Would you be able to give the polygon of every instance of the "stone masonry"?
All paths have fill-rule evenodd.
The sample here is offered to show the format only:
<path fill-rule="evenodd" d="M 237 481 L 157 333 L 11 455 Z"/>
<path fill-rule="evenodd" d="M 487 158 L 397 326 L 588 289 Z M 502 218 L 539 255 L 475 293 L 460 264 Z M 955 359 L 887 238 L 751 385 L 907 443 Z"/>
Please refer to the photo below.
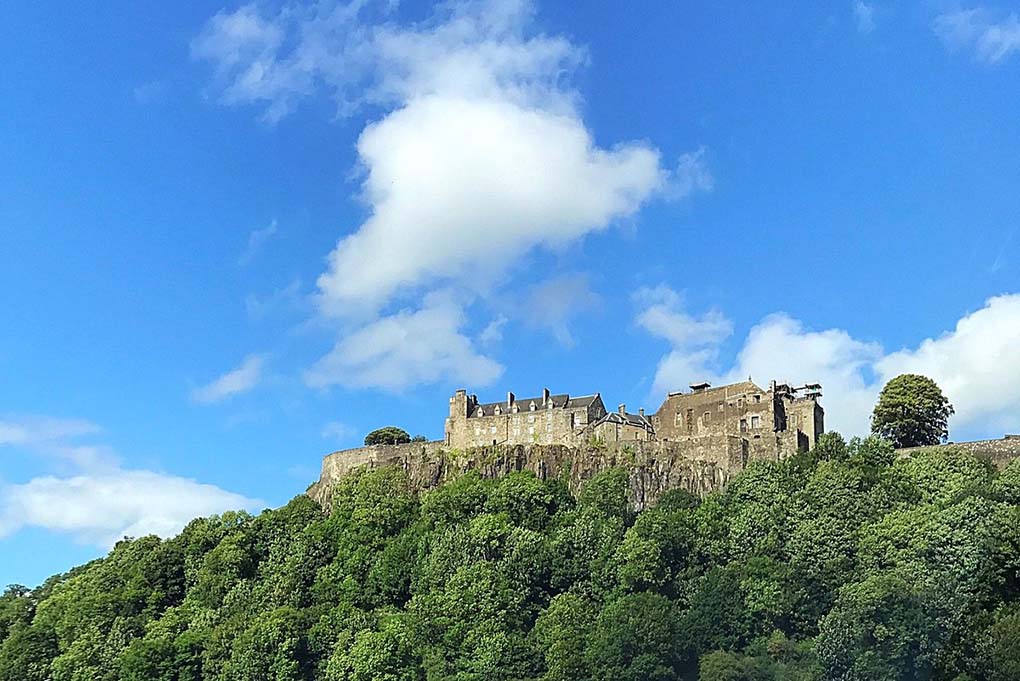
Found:
<path fill-rule="evenodd" d="M 582 397 L 551 393 L 547 388 L 540 397 L 518 399 L 511 391 L 504 402 L 481 403 L 475 395 L 459 389 L 450 399 L 449 415 L 446 420 L 444 442 L 447 447 L 458 449 L 486 446 L 543 444 L 548 445 L 582 446 L 592 442 L 672 441 L 685 443 L 699 449 L 728 446 L 728 438 L 735 438 L 747 458 L 776 460 L 809 449 L 824 430 L 824 412 L 818 401 L 821 386 L 813 384 L 795 388 L 773 381 L 766 391 L 749 381 L 714 388 L 706 383 L 692 384 L 691 392 L 670 392 L 657 412 L 648 417 L 641 408 L 637 414 L 628 413 L 624 404 L 611 413 L 607 411 L 599 393 Z"/>

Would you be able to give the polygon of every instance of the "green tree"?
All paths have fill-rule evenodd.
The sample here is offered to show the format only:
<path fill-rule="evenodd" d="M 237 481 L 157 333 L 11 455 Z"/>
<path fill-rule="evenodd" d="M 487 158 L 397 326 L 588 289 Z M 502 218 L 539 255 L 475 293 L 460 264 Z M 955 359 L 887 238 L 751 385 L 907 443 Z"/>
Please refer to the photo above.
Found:
<path fill-rule="evenodd" d="M 364 442 L 366 446 L 370 445 L 389 444 L 403 444 L 411 442 L 411 438 L 407 431 L 395 426 L 387 426 L 372 431 L 365 437 Z"/>
<path fill-rule="evenodd" d="M 625 595 L 610 603 L 602 610 L 594 627 L 587 651 L 587 658 L 592 670 L 592 679 L 599 681 L 671 681 L 679 678 L 681 672 L 680 639 L 678 633 L 676 608 L 669 599 L 649 591 Z"/>
<path fill-rule="evenodd" d="M 935 445 L 948 440 L 948 418 L 954 413 L 954 409 L 937 384 L 929 378 L 915 374 L 904 374 L 891 379 L 882 390 L 873 412 L 871 425 L 873 433 L 889 440 L 898 448 Z"/>
<path fill-rule="evenodd" d="M 536 622 L 533 632 L 537 643 L 545 656 L 546 671 L 541 681 L 585 681 L 591 678 L 591 669 L 585 657 L 585 650 L 596 612 L 595 604 L 580 595 L 572 593 L 564 593 L 555 597 Z"/>
<path fill-rule="evenodd" d="M 834 607 L 820 622 L 817 651 L 827 679 L 839 679 L 845 681 L 905 681 L 930 678 L 933 674 L 932 651 L 938 645 L 921 596 L 911 583 L 896 574 L 871 575 L 863 581 L 844 587 Z"/>

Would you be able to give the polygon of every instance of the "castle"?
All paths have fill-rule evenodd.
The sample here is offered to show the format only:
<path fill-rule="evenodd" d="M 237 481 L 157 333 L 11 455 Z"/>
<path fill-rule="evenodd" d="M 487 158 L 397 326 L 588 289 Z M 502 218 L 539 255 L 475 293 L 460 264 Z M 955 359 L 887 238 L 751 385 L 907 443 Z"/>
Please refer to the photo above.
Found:
<path fill-rule="evenodd" d="M 496 445 L 557 445 L 578 446 L 594 443 L 616 443 L 626 441 L 662 441 L 681 442 L 701 450 L 720 452 L 738 450 L 741 459 L 779 459 L 811 448 L 824 430 L 824 410 L 818 402 L 821 393 L 820 384 L 810 384 L 798 387 L 771 382 L 768 389 L 762 389 L 750 380 L 718 387 L 705 383 L 692 384 L 689 392 L 670 392 L 655 413 L 647 416 L 642 408 L 631 414 L 622 403 L 616 411 L 607 411 L 599 393 L 580 397 L 543 391 L 541 396 L 519 399 L 511 391 L 502 402 L 480 403 L 475 395 L 459 389 L 450 399 L 450 411 L 445 426 L 444 443 L 448 448 L 460 449 Z"/>
<path fill-rule="evenodd" d="M 778 461 L 813 447 L 824 430 L 824 411 L 818 402 L 822 386 L 813 383 L 798 387 L 771 382 L 766 391 L 750 380 L 714 388 L 706 382 L 691 385 L 689 391 L 670 392 L 654 414 L 629 413 L 625 405 L 608 412 L 599 393 L 578 397 L 544 390 L 540 396 L 521 399 L 509 392 L 505 401 L 484 403 L 460 389 L 451 397 L 443 440 L 392 445 L 370 445 L 331 453 L 323 458 L 320 476 L 306 493 L 327 508 L 340 480 L 356 469 L 390 466 L 402 468 L 414 489 L 432 489 L 471 470 L 487 478 L 497 478 L 519 471 L 529 470 L 541 479 L 562 479 L 576 493 L 591 477 L 611 467 L 624 466 L 628 472 L 628 497 L 637 511 L 649 507 L 667 490 L 682 489 L 700 497 L 724 487 L 729 479 L 755 461 Z M 1008 435 L 1001 439 L 938 445 L 942 448 L 960 449 L 1002 470 L 1020 455 L 1020 435 Z M 914 450 L 904 448 L 898 455 L 910 456 Z"/>

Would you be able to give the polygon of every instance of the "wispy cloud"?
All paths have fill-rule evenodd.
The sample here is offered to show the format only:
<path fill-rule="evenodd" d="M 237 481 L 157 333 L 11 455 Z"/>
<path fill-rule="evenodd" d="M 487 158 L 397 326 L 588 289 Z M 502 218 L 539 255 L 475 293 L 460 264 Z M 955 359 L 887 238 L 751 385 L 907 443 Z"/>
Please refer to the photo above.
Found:
<path fill-rule="evenodd" d="M 263 247 L 278 231 L 277 220 L 273 219 L 270 224 L 263 228 L 253 230 L 249 235 L 246 247 L 239 258 L 239 264 L 243 266 L 249 264 L 257 254 Z"/>
<path fill-rule="evenodd" d="M 245 299 L 245 308 L 249 317 L 254 320 L 260 320 L 275 312 L 291 309 L 298 309 L 312 305 L 301 295 L 301 280 L 295 279 L 285 286 L 276 289 L 262 297 L 252 294 L 248 295 Z"/>
<path fill-rule="evenodd" d="M 516 313 L 528 325 L 549 330 L 557 341 L 565 347 L 574 347 L 575 340 L 570 329 L 571 321 L 581 315 L 591 312 L 597 305 L 600 299 L 591 289 L 588 277 L 580 273 L 571 273 L 554 277 L 538 283 L 527 290 Z"/>
<path fill-rule="evenodd" d="M 349 440 L 357 434 L 357 429 L 350 425 L 336 420 L 325 423 L 321 432 L 321 437 L 334 441 L 345 441 Z"/>
<path fill-rule="evenodd" d="M 156 80 L 152 80 L 139 85 L 132 90 L 132 96 L 137 103 L 144 105 L 151 104 L 163 101 L 167 95 L 167 85 L 164 81 Z"/>
<path fill-rule="evenodd" d="M 220 402 L 230 397 L 250 391 L 257 386 L 261 378 L 265 359 L 262 355 L 253 354 L 247 356 L 238 367 L 224 374 L 206 385 L 194 389 L 191 393 L 191 399 L 196 402 L 206 404 Z"/>
<path fill-rule="evenodd" d="M 0 446 L 18 447 L 80 467 L 90 467 L 115 463 L 115 457 L 108 447 L 90 442 L 91 437 L 100 433 L 101 429 L 92 422 L 81 419 L 65 419 L 34 415 L 0 417 Z"/>
<path fill-rule="evenodd" d="M 875 29 L 874 6 L 862 0 L 856 0 L 853 4 L 853 11 L 858 31 L 863 34 L 869 34 Z"/>
<path fill-rule="evenodd" d="M 933 26 L 934 31 L 949 49 L 954 50 L 971 49 L 978 60 L 990 64 L 996 64 L 1016 53 L 1020 52 L 1020 18 L 1015 12 L 1008 15 L 997 14 L 988 8 L 980 7 L 945 13 L 936 17 Z"/>

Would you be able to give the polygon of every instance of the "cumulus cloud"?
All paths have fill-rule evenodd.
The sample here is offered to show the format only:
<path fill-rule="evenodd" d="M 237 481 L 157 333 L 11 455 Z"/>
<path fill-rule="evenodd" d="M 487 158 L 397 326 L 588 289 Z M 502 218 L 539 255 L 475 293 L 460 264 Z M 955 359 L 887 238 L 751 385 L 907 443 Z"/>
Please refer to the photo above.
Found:
<path fill-rule="evenodd" d="M 525 254 L 537 249 L 558 249 L 634 214 L 656 194 L 672 199 L 711 189 L 713 181 L 702 149 L 683 156 L 673 170 L 661 163 L 659 150 L 645 141 L 623 141 L 607 147 L 599 145 L 579 114 L 579 95 L 569 84 L 571 73 L 588 59 L 586 52 L 561 36 L 540 35 L 533 28 L 534 6 L 527 0 L 467 0 L 440 4 L 434 16 L 420 24 L 402 25 L 388 19 L 386 4 L 367 2 L 288 5 L 273 13 L 262 13 L 253 5 L 215 15 L 192 44 L 193 57 L 212 63 L 222 102 L 262 106 L 264 121 L 275 124 L 315 91 L 328 91 L 342 116 L 368 105 L 383 112 L 361 132 L 356 146 L 363 178 L 361 197 L 369 209 L 364 222 L 339 238 L 317 283 L 320 314 L 351 321 L 345 331 L 357 339 L 437 315 L 435 309 L 385 315 L 405 299 L 446 287 L 474 297 L 501 283 Z M 474 356 L 476 375 L 491 376 L 495 362 Z M 334 351 L 311 374 L 317 376 L 338 363 Z M 426 368 L 412 373 L 422 379 L 437 373 Z M 404 366 L 408 353 L 400 353 L 391 363 Z M 569 342 L 569 332 L 558 324 L 556 334 Z M 443 310 L 447 318 L 458 317 L 447 304 Z M 356 383 L 380 384 L 365 376 Z M 338 373 L 351 377 L 349 367 Z"/>
<path fill-rule="evenodd" d="M 719 312 L 696 318 L 683 311 L 679 295 L 662 286 L 640 300 L 645 302 L 635 321 L 647 331 L 670 342 L 671 348 L 659 363 L 654 382 L 656 396 L 686 387 L 690 382 L 705 380 L 719 384 L 753 378 L 761 384 L 773 379 L 796 384 L 819 382 L 823 387 L 827 426 L 847 434 L 868 433 L 870 413 L 885 382 L 901 373 L 921 373 L 934 379 L 957 408 L 950 427 L 991 436 L 1017 426 L 1020 409 L 1020 364 L 1015 360 L 1020 341 L 1020 294 L 990 298 L 983 308 L 960 319 L 953 331 L 923 341 L 915 348 L 886 353 L 878 343 L 860 340 L 841 329 L 811 330 L 785 314 L 771 314 L 751 329 L 732 362 L 720 367 L 719 349 L 732 327 Z"/>
<path fill-rule="evenodd" d="M 274 219 L 265 227 L 253 230 L 249 235 L 245 249 L 239 258 L 239 264 L 243 266 L 248 264 L 262 248 L 277 232 L 277 221 Z"/>
<path fill-rule="evenodd" d="M 107 548 L 124 536 L 139 536 L 152 533 L 165 537 L 176 533 L 193 517 L 241 508 L 252 509 L 262 503 L 216 487 L 180 477 L 150 471 L 124 469 L 111 449 L 105 445 L 82 443 L 82 438 L 93 437 L 102 431 L 97 425 L 82 419 L 58 419 L 41 415 L 0 419 L 0 446 L 31 455 L 42 455 L 41 461 L 53 463 L 53 455 L 59 457 L 60 468 L 72 467 L 73 473 L 64 477 L 43 475 L 19 484 L 0 485 L 0 539 L 26 527 L 36 527 L 70 534 L 80 541 Z"/>
<path fill-rule="evenodd" d="M 921 342 L 917 348 L 900 350 L 883 358 L 875 365 L 885 379 L 908 371 L 926 375 L 934 379 L 954 404 L 956 411 L 952 424 L 963 427 L 986 427 L 1000 429 L 1020 427 L 1020 294 L 992 297 L 982 308 L 961 318 L 953 330 Z"/>
<path fill-rule="evenodd" d="M 177 533 L 194 517 L 218 513 L 232 509 L 255 509 L 261 502 L 189 479 L 147 471 L 117 469 L 65 478 L 39 477 L 26 483 L 0 488 L 0 539 L 25 527 L 37 527 L 70 534 L 80 541 L 108 548 L 124 536 L 136 537 L 151 534 L 167 537 Z"/>
<path fill-rule="evenodd" d="M 732 332 L 732 324 L 720 311 L 712 310 L 699 317 L 691 315 L 684 310 L 682 298 L 677 292 L 664 285 L 654 287 L 643 287 L 634 293 L 634 301 L 641 308 L 635 320 L 638 325 L 652 335 L 669 341 L 671 349 L 659 362 L 653 384 L 653 399 L 688 385 L 693 382 L 703 380 L 706 370 L 717 363 L 720 345 Z"/>
<path fill-rule="evenodd" d="M 493 360 L 478 353 L 461 329 L 465 321 L 462 307 L 446 292 L 429 294 L 422 309 L 415 311 L 405 310 L 376 320 L 342 337 L 331 351 L 306 372 L 305 379 L 310 386 L 321 388 L 337 385 L 358 388 L 376 388 L 395 392 L 415 384 L 435 382 L 439 380 L 480 386 L 490 384 L 502 374 L 503 367 Z"/>
<path fill-rule="evenodd" d="M 1015 12 L 996 20 L 995 12 L 983 7 L 973 8 L 940 14 L 934 21 L 933 28 L 936 34 L 950 50 L 972 50 L 978 60 L 991 64 L 1000 62 L 1014 54 L 1020 52 L 1020 18 Z"/>
<path fill-rule="evenodd" d="M 191 393 L 191 399 L 196 402 L 206 404 L 220 402 L 232 396 L 252 390 L 260 381 L 265 360 L 263 356 L 253 354 L 246 357 L 240 366 L 224 374 L 206 385 L 194 389 Z"/>

